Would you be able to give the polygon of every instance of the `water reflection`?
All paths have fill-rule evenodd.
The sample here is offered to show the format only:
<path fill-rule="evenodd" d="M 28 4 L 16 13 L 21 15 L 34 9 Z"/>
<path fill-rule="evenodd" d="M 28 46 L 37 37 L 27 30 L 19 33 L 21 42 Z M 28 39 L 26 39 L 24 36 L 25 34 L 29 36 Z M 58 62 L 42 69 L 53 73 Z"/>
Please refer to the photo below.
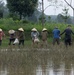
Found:
<path fill-rule="evenodd" d="M 7 69 L 1 65 L 0 68 L 0 75 L 7 75 Z"/>
<path fill-rule="evenodd" d="M 64 51 L 62 50 L 58 51 L 60 50 L 54 51 L 56 50 L 44 51 L 32 50 L 28 51 L 24 51 L 20 50 L 22 51 L 8 51 L 0 52 L 0 75 L 74 75 L 74 63 L 73 59 L 74 55 L 72 51 L 70 50 Z"/>

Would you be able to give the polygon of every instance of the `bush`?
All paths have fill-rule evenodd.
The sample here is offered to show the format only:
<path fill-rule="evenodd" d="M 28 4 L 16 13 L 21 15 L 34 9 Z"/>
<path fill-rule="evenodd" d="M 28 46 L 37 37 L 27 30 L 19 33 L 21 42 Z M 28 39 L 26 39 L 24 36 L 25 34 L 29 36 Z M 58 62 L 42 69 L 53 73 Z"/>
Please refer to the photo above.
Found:
<path fill-rule="evenodd" d="M 2 28 L 5 32 L 7 35 L 8 30 L 12 29 L 17 30 L 19 30 L 17 29 L 21 27 L 25 30 L 25 34 L 28 40 L 30 37 L 31 29 L 35 27 L 40 33 L 41 33 L 41 32 L 44 27 L 47 28 L 47 29 L 49 33 L 48 37 L 50 37 L 48 38 L 52 37 L 52 30 L 55 29 L 53 28 L 57 26 L 61 31 L 61 32 L 68 26 L 64 24 L 51 23 L 47 23 L 43 26 L 39 23 L 32 23 L 28 21 L 24 20 L 24 23 L 22 23 L 22 22 L 18 20 L 14 21 L 12 20 L 14 19 L 10 18 L 8 19 L 0 19 L 0 28 Z M 72 29 L 74 29 L 74 26 L 72 26 Z"/>

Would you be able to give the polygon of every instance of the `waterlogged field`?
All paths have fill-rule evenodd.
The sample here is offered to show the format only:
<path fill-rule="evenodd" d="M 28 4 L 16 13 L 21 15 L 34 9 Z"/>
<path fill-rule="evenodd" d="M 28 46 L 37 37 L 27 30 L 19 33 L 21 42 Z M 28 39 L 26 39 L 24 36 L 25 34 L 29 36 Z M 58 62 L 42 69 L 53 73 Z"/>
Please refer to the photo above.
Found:
<path fill-rule="evenodd" d="M 4 49 L 0 49 L 0 75 L 74 75 L 74 48 L 73 44 L 71 47 L 66 48 L 64 45 L 65 44 L 63 44 L 59 46 L 55 45 L 56 46 L 51 45 L 47 48 L 24 48 L 26 47 L 22 48 L 16 48 L 14 49 L 15 48 L 10 49 L 12 48 Z"/>
<path fill-rule="evenodd" d="M 62 38 L 61 41 L 60 39 L 61 43 L 58 47 L 58 45 L 53 46 L 52 43 L 52 31 L 56 26 L 60 29 L 61 33 L 67 26 L 67 24 L 63 24 L 51 23 L 45 23 L 44 27 L 43 25 L 42 27 L 41 23 L 24 23 L 21 21 L 14 21 L 10 18 L 11 19 L 0 19 L 0 28 L 2 28 L 5 34 L 5 38 L 4 36 L 2 43 L 2 46 L 0 46 L 0 75 L 74 75 L 74 44 L 70 47 L 66 48 L 63 43 L 62 41 L 63 41 L 63 36 L 60 38 Z M 31 35 L 30 37 L 31 31 L 31 30 L 33 27 L 37 28 L 38 31 L 41 32 L 43 28 L 43 27 L 47 28 L 48 32 L 48 45 L 47 47 L 43 46 L 42 48 L 41 43 L 41 41 L 38 47 L 36 46 L 32 46 Z M 8 30 L 13 29 L 17 31 L 21 26 L 25 31 L 24 30 L 25 38 L 25 45 L 23 48 L 21 45 L 20 49 L 18 45 L 13 46 L 9 46 L 8 44 L 9 40 L 9 37 Z M 74 26 L 72 24 L 72 30 L 74 30 Z M 41 40 L 41 36 L 39 36 L 40 42 Z M 72 40 L 74 40 L 74 36 L 73 35 Z"/>

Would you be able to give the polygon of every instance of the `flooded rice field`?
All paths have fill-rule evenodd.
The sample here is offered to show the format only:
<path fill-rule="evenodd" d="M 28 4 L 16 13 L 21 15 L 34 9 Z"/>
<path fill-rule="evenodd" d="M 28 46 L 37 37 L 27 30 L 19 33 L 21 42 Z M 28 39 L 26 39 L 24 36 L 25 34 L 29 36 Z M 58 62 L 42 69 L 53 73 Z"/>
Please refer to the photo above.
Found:
<path fill-rule="evenodd" d="M 68 48 L 66 48 L 62 46 L 63 47 L 54 46 L 53 48 L 53 46 L 49 48 L 39 48 L 27 49 L 29 48 L 25 49 L 26 48 L 20 49 L 0 49 L 0 75 L 74 75 L 74 48 L 73 46 Z"/>

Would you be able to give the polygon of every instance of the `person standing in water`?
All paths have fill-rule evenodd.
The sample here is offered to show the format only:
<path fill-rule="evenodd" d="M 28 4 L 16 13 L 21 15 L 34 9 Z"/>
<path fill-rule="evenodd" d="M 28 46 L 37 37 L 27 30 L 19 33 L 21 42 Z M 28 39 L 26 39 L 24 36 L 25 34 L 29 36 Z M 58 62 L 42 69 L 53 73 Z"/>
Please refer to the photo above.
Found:
<path fill-rule="evenodd" d="M 34 45 L 39 43 L 39 41 L 38 36 L 39 38 L 39 33 L 36 28 L 33 28 L 31 31 L 31 35 L 32 41 L 32 45 Z"/>
<path fill-rule="evenodd" d="M 15 39 L 15 31 L 14 30 L 10 30 L 8 31 L 9 35 L 9 45 L 13 44 L 14 46 L 14 43 L 13 43 Z"/>
<path fill-rule="evenodd" d="M 48 33 L 46 28 L 43 28 L 41 33 L 42 41 L 42 46 L 46 46 L 47 48 L 47 39 Z"/>
<path fill-rule="evenodd" d="M 1 28 L 0 29 L 0 47 L 2 44 L 2 37 L 6 36 L 5 35 Z"/>
<path fill-rule="evenodd" d="M 71 28 L 71 25 L 68 25 L 66 29 L 59 35 L 61 35 L 65 33 L 65 36 L 64 41 L 67 48 L 68 44 L 70 47 L 72 44 L 72 35 L 70 34 L 73 34 L 74 36 L 74 33 Z"/>
<path fill-rule="evenodd" d="M 17 37 L 19 41 L 19 48 L 22 43 L 23 48 L 24 46 L 24 39 L 25 41 L 24 29 L 23 28 L 19 28 L 18 31 L 18 37 Z"/>
<path fill-rule="evenodd" d="M 60 42 L 60 29 L 59 31 L 58 27 L 55 27 L 53 31 L 52 30 L 53 36 L 53 45 L 55 45 L 56 41 L 59 46 Z"/>

